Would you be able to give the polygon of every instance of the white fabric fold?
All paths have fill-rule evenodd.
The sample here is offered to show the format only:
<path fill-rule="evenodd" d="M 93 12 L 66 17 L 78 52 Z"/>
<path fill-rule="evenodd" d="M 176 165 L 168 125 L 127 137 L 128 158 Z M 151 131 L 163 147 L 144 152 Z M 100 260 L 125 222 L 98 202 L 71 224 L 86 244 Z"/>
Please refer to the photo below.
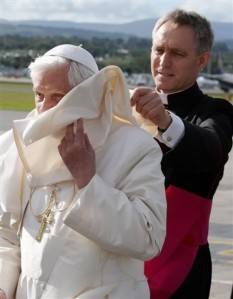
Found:
<path fill-rule="evenodd" d="M 61 181 L 72 179 L 59 154 L 57 148 L 61 140 L 65 133 L 65 129 L 69 124 L 73 123 L 79 118 L 83 117 L 85 130 L 95 151 L 97 151 L 104 143 L 109 133 L 113 117 L 121 121 L 134 125 L 142 125 L 145 130 L 145 120 L 135 112 L 133 114 L 130 102 L 130 97 L 127 85 L 121 69 L 116 66 L 108 66 L 97 73 L 74 88 L 54 107 L 38 115 L 35 110 L 25 119 L 13 121 L 13 129 L 15 140 L 19 154 L 26 170 L 29 182 L 31 187 L 42 186 L 46 181 L 46 184 L 53 184 L 57 182 L 54 179 Z M 43 160 L 38 161 L 37 155 L 38 151 Z"/>
<path fill-rule="evenodd" d="M 14 121 L 14 128 L 25 145 L 29 145 L 49 135 L 51 135 L 63 129 L 68 125 L 74 122 L 81 117 L 85 120 L 85 128 L 95 149 L 102 145 L 108 133 L 111 123 L 112 115 L 122 119 L 133 124 L 137 124 L 136 120 L 132 115 L 132 110 L 130 105 L 129 94 L 125 80 L 121 70 L 115 66 L 110 66 L 103 69 L 71 90 L 56 106 L 43 113 L 26 119 Z"/>

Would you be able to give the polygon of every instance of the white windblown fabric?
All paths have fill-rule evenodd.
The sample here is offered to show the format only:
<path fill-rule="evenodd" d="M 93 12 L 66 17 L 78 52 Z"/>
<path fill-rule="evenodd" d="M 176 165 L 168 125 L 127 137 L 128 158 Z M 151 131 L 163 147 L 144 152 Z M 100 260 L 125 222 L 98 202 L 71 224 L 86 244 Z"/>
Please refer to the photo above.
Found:
<path fill-rule="evenodd" d="M 40 139 L 53 134 L 63 129 L 68 125 L 74 122 L 81 117 L 85 120 L 91 120 L 94 124 L 91 132 L 87 132 L 90 138 L 93 142 L 93 146 L 96 148 L 103 143 L 108 131 L 112 116 L 113 115 L 126 121 L 133 124 L 138 124 L 132 114 L 129 98 L 129 92 L 124 81 L 124 78 L 120 69 L 115 66 L 110 66 L 103 69 L 93 76 L 83 82 L 74 88 L 67 94 L 63 98 L 56 106 L 43 113 L 26 119 L 14 121 L 14 126 L 25 145 L 29 145 Z"/>
<path fill-rule="evenodd" d="M 59 175 L 61 179 L 70 178 L 70 175 L 64 166 L 64 173 L 60 170 L 63 164 L 58 151 L 54 152 L 54 147 L 57 147 L 61 139 L 64 135 L 65 128 L 70 124 L 75 122 L 78 118 L 82 117 L 84 121 L 84 127 L 87 134 L 93 147 L 97 151 L 103 145 L 108 135 L 111 125 L 112 117 L 116 117 L 127 123 L 134 125 L 140 125 L 145 121 L 137 114 L 135 118 L 132 113 L 132 108 L 130 105 L 130 98 L 128 89 L 121 69 L 116 66 L 108 66 L 97 73 L 74 88 L 54 107 L 45 112 L 38 115 L 34 111 L 34 115 L 25 119 L 14 121 L 13 127 L 17 148 L 28 175 L 30 174 L 31 187 L 33 184 L 33 179 L 41 178 L 41 184 L 45 181 L 53 184 L 52 177 Z M 39 151 L 44 158 L 43 161 L 38 162 L 36 153 Z"/>

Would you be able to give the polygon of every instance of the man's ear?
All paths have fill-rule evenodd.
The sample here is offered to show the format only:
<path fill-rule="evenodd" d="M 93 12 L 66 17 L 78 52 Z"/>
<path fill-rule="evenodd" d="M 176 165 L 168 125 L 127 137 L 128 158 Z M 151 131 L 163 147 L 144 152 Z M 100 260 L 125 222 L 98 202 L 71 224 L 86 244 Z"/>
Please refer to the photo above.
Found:
<path fill-rule="evenodd" d="M 200 71 L 201 71 L 205 68 L 209 61 L 211 56 L 211 52 L 204 52 L 200 54 L 199 57 L 199 64 L 198 66 Z"/>

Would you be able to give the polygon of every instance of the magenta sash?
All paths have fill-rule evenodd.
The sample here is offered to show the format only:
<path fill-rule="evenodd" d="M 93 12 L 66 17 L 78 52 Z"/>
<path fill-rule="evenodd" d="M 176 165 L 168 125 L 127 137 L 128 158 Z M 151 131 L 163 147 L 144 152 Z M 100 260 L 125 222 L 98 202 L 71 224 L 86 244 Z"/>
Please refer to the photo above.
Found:
<path fill-rule="evenodd" d="M 199 245 L 206 244 L 207 242 L 209 222 L 209 218 L 211 210 L 212 201 L 192 193 L 170 185 L 166 190 L 167 204 L 167 235 L 160 255 L 149 261 L 145 262 L 145 273 L 148 278 L 151 294 L 151 299 L 168 299 L 182 283 L 188 274 L 192 266 L 198 250 Z"/>

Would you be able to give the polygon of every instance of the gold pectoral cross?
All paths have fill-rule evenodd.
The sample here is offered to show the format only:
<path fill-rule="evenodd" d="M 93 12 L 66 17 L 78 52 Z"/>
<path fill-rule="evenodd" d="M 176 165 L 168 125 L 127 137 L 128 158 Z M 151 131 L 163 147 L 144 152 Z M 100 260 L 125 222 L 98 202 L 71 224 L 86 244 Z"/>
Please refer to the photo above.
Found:
<path fill-rule="evenodd" d="M 50 224 L 54 219 L 52 212 L 52 209 L 56 202 L 56 194 L 55 190 L 53 190 L 50 195 L 49 202 L 47 207 L 43 213 L 37 216 L 37 221 L 41 223 L 40 226 L 40 227 L 35 239 L 39 242 L 41 241 L 44 231 L 46 227 L 46 224 Z"/>
<path fill-rule="evenodd" d="M 38 232 L 36 236 L 36 240 L 39 242 L 41 241 L 45 228 L 46 228 L 46 224 L 48 224 L 52 222 L 53 221 L 53 217 L 51 207 L 50 209 L 46 209 L 46 210 L 43 214 L 38 216 L 37 218 L 38 222 L 41 222 L 41 224 Z"/>

